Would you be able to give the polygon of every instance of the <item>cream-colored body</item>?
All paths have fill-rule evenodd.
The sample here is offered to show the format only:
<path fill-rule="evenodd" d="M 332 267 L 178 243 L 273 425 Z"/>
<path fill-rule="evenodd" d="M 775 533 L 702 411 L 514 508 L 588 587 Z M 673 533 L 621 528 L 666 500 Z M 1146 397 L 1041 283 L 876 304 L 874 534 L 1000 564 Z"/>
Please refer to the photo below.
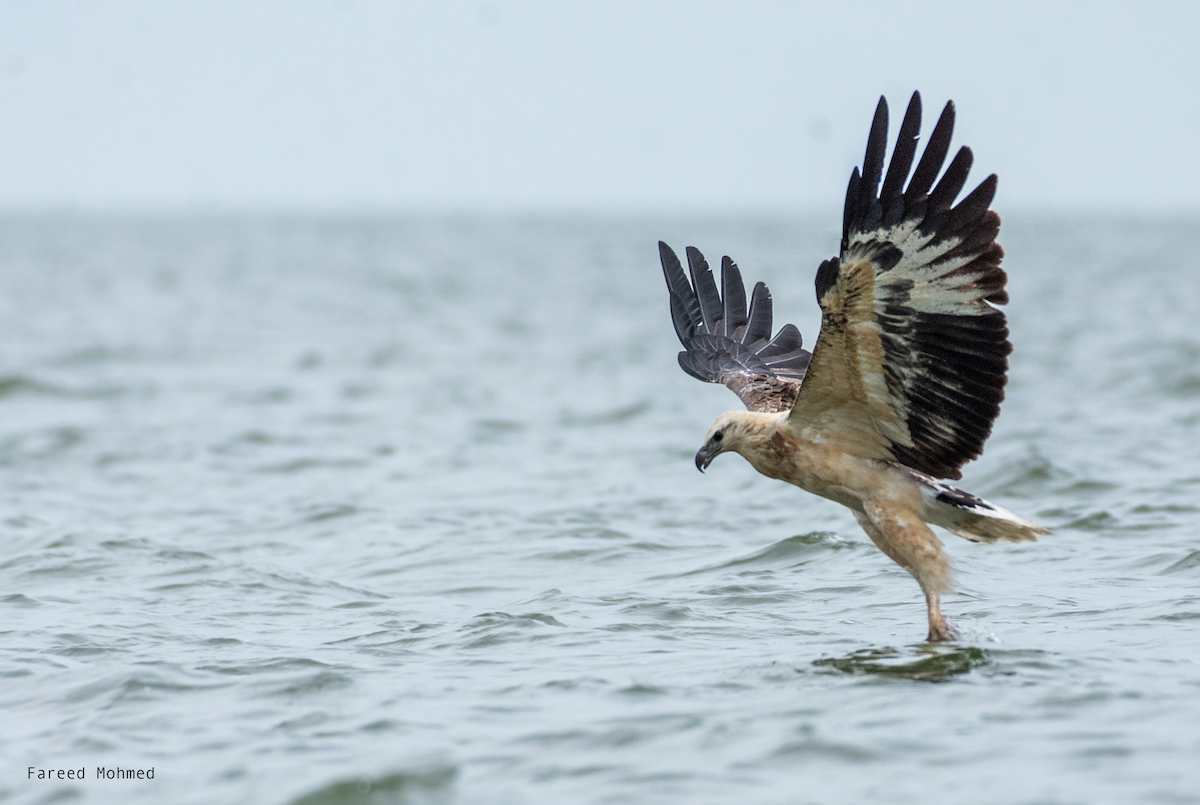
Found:
<path fill-rule="evenodd" d="M 954 631 L 940 614 L 940 595 L 953 587 L 949 563 L 941 542 L 925 523 L 943 526 L 966 538 L 983 542 L 1031 540 L 1047 532 L 1033 523 L 976 498 L 979 507 L 956 506 L 942 501 L 937 492 L 951 488 L 893 461 L 861 457 L 826 444 L 805 429 L 795 430 L 789 412 L 769 413 L 733 410 L 716 419 L 696 460 L 701 469 L 722 452 L 738 452 L 760 473 L 788 482 L 814 494 L 833 500 L 850 508 L 872 541 L 889 557 L 913 574 L 926 596 L 930 641 L 954 639 Z"/>

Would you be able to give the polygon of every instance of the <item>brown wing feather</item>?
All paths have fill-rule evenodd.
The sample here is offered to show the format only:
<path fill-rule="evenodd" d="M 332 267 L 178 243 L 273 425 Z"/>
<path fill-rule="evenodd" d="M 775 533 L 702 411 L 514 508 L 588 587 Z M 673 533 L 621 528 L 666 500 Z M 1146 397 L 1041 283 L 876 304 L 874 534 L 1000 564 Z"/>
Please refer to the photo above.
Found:
<path fill-rule="evenodd" d="M 893 459 L 889 442 L 878 430 L 871 409 L 879 411 L 880 406 L 868 391 L 865 381 L 878 377 L 884 370 L 884 359 L 876 326 L 872 318 L 874 274 L 869 264 L 861 263 L 840 272 L 838 279 L 820 300 L 823 311 L 822 325 L 804 385 L 790 418 L 793 427 L 804 431 L 807 437 L 817 436 L 830 447 L 868 458 Z"/>
<path fill-rule="evenodd" d="M 1003 400 L 1009 345 L 1005 316 L 994 306 L 1007 302 L 1006 275 L 999 267 L 1004 250 L 995 242 L 1000 216 L 988 209 L 997 183 L 993 174 L 954 208 L 950 207 L 965 182 L 972 158 L 969 149 L 962 148 L 935 188 L 929 190 L 946 154 L 953 125 L 953 104 L 947 104 L 907 191 L 901 189 L 916 150 L 907 140 L 919 129 L 920 99 L 914 93 L 882 192 L 878 196 L 886 137 L 887 106 L 881 98 L 864 161 L 866 176 L 855 170 L 848 187 L 840 258 L 825 262 L 816 273 L 817 294 L 823 313 L 822 327 L 806 377 L 791 414 L 790 425 L 807 436 L 863 457 L 890 458 L 933 476 L 958 479 L 961 465 L 979 455 Z"/>

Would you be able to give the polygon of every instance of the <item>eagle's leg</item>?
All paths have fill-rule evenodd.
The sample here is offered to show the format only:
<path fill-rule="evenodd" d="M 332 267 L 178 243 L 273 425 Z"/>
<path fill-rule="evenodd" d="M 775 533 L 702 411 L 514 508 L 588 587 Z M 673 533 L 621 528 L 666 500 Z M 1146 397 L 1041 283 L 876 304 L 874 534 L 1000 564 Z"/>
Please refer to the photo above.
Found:
<path fill-rule="evenodd" d="M 926 598 L 929 629 L 927 639 L 930 643 L 957 639 L 957 633 L 945 620 L 940 611 L 940 595 L 952 589 L 952 580 L 948 558 L 938 537 L 905 505 L 890 501 L 864 502 L 865 513 L 855 512 L 856 518 L 873 542 L 888 556 L 911 573 L 918 582 Z"/>

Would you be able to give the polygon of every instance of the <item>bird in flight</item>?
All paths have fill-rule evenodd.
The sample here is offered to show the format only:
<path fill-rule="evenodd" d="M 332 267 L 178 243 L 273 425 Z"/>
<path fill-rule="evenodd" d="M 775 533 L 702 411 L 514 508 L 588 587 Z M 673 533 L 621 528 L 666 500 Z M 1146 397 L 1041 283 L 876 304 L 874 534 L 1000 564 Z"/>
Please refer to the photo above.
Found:
<path fill-rule="evenodd" d="M 852 171 L 845 202 L 840 255 L 819 265 L 814 283 L 823 321 L 814 351 L 803 350 L 800 331 L 788 323 L 772 338 L 772 295 L 760 281 L 748 297 L 738 268 L 728 256 L 722 259 L 720 287 L 699 250 L 687 248 L 688 273 L 667 244 L 659 244 L 675 330 L 686 351 L 679 353 L 679 365 L 696 379 L 728 385 L 749 409 L 724 413 L 713 423 L 694 461 L 701 472 L 721 453 L 739 452 L 757 471 L 849 507 L 874 544 L 917 579 L 926 599 L 929 641 L 956 640 L 957 634 L 940 613 L 940 596 L 952 588 L 950 562 L 929 523 L 977 543 L 1022 542 L 1050 533 L 1046 529 L 939 479 L 960 479 L 962 465 L 980 455 L 1003 400 L 1010 343 L 1005 315 L 998 306 L 1008 303 L 997 213 L 989 209 L 998 182 L 994 173 L 955 205 L 974 157 L 962 146 L 935 184 L 949 150 L 955 114 L 953 102 L 947 103 L 913 171 L 921 119 L 920 95 L 913 93 L 884 174 L 889 107 L 881 96 L 870 131 L 862 169 Z"/>

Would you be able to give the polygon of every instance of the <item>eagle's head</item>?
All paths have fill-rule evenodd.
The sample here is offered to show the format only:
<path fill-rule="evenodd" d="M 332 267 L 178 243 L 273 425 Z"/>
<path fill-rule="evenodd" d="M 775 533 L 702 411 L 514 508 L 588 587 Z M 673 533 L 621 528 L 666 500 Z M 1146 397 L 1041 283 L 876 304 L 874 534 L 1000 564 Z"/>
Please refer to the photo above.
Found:
<path fill-rule="evenodd" d="M 780 420 L 780 414 L 746 411 L 730 411 L 718 417 L 708 431 L 705 442 L 696 455 L 695 460 L 697 469 L 703 472 L 719 454 L 726 452 L 736 452 L 748 457 L 746 451 L 753 451 L 773 434 Z"/>

